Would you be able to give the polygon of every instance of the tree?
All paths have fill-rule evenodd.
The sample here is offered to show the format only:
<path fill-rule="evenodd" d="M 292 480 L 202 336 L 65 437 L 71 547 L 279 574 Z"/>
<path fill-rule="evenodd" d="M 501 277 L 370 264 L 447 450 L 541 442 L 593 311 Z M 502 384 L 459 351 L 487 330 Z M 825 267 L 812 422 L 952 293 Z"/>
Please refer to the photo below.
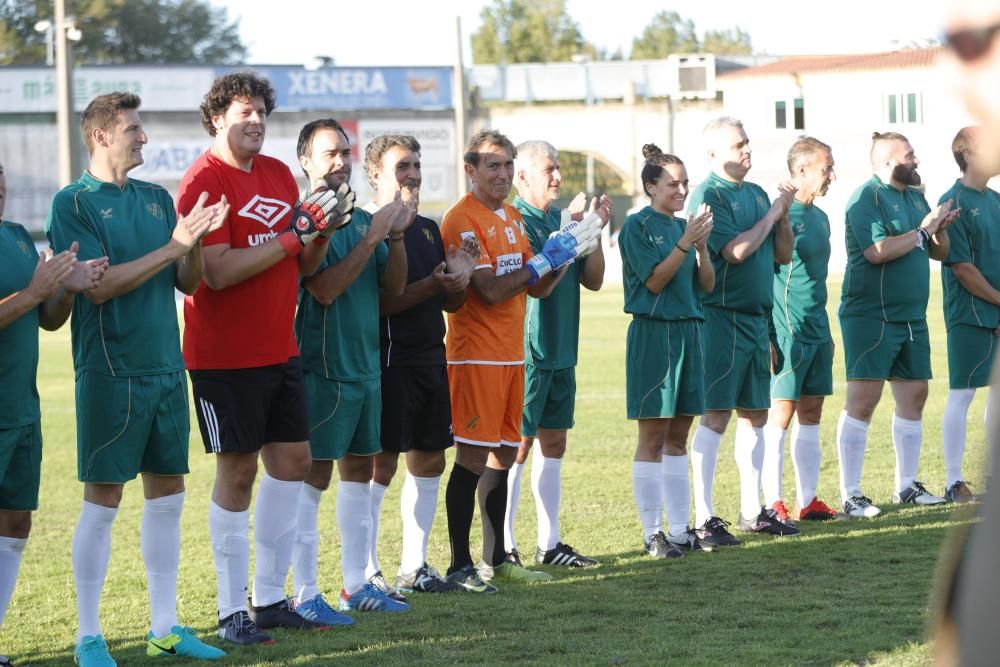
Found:
<path fill-rule="evenodd" d="M 182 64 L 186 63 L 237 64 L 246 60 L 247 49 L 240 39 L 238 20 L 230 21 L 226 9 L 212 6 L 205 0 L 69 0 L 67 10 L 76 17 L 76 25 L 83 34 L 81 41 L 73 45 L 76 64 Z M 0 0 L 0 64 L 37 64 L 45 61 L 46 35 L 33 30 L 37 20 L 52 19 L 53 9 L 51 0 Z"/>
<path fill-rule="evenodd" d="M 484 8 L 481 13 L 482 25 L 471 37 L 473 60 L 475 64 L 484 64 L 570 61 L 575 55 L 583 55 L 596 60 L 599 56 L 598 50 L 584 40 L 578 24 L 567 14 L 565 0 L 493 0 L 493 4 Z"/>
<path fill-rule="evenodd" d="M 709 30 L 705 32 L 702 50 L 717 55 L 750 55 L 752 51 L 752 44 L 750 34 L 737 27 L 733 29 L 719 30 Z"/>
<path fill-rule="evenodd" d="M 677 12 L 661 11 L 655 15 L 639 37 L 633 38 L 631 59 L 662 59 L 673 53 L 691 53 L 701 51 L 699 41 L 695 32 L 694 23 L 690 20 L 683 20 Z"/>

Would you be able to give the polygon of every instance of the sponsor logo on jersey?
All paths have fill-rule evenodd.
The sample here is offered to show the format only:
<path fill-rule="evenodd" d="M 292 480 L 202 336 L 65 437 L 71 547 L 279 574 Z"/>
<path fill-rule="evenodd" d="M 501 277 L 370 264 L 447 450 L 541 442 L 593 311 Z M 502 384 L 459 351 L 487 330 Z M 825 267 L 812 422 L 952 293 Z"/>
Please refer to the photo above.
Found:
<path fill-rule="evenodd" d="M 100 212 L 102 219 L 107 220 L 111 219 L 113 212 L 111 208 L 106 209 L 101 209 Z"/>
<path fill-rule="evenodd" d="M 355 227 L 359 234 L 363 236 L 367 235 L 367 234 L 370 229 L 370 225 L 366 224 L 356 224 Z"/>
<path fill-rule="evenodd" d="M 662 245 L 664 241 L 664 237 L 661 235 L 654 235 L 653 238 L 655 244 L 658 245 Z"/>
<path fill-rule="evenodd" d="M 248 218 L 256 220 L 271 229 L 278 222 L 291 210 L 291 206 L 287 203 L 277 199 L 263 197 L 256 195 L 239 211 L 239 215 Z"/>
<path fill-rule="evenodd" d="M 260 245 L 278 236 L 277 232 L 266 232 L 264 233 L 260 233 L 248 235 L 248 245 L 252 247 L 255 246 Z"/>
<path fill-rule="evenodd" d="M 426 228 L 422 230 L 424 235 L 424 236 L 428 242 L 433 244 L 434 240 L 432 233 L 427 229 Z M 462 237 L 465 238 L 464 233 L 463 233 Z"/>
<path fill-rule="evenodd" d="M 505 234 L 509 243 L 514 246 L 517 242 L 517 239 L 515 235 L 512 227 L 508 226 L 505 229 Z"/>
<path fill-rule="evenodd" d="M 801 234 L 805 229 L 805 225 L 804 223 L 800 223 L 795 225 L 794 230 L 796 234 Z"/>
<path fill-rule="evenodd" d="M 496 275 L 501 276 L 522 268 L 523 262 L 523 257 L 521 253 L 511 253 L 509 254 L 499 255 L 496 260 Z"/>
<path fill-rule="evenodd" d="M 731 204 L 731 209 L 732 207 L 733 211 L 739 210 L 740 206 L 738 201 L 733 201 Z"/>
<path fill-rule="evenodd" d="M 979 216 L 979 209 L 977 208 L 972 208 L 974 209 L 970 209 L 970 215 L 974 218 Z"/>
<path fill-rule="evenodd" d="M 463 240 L 466 239 L 476 239 L 476 237 L 475 232 L 471 231 L 463 231 L 465 232 L 460 232 L 460 236 Z"/>
<path fill-rule="evenodd" d="M 494 227 L 490 227 L 487 231 L 487 236 L 493 239 L 496 235 L 496 228 Z"/>
<path fill-rule="evenodd" d="M 23 241 L 18 241 L 18 246 L 24 255 L 30 256 L 30 254 L 27 243 Z"/>
<path fill-rule="evenodd" d="M 895 203 L 891 205 L 894 211 L 899 211 L 900 209 L 899 205 Z"/>
<path fill-rule="evenodd" d="M 164 219 L 164 212 L 162 208 L 159 204 L 154 202 L 146 205 L 146 211 L 151 215 L 156 218 L 161 220 Z"/>

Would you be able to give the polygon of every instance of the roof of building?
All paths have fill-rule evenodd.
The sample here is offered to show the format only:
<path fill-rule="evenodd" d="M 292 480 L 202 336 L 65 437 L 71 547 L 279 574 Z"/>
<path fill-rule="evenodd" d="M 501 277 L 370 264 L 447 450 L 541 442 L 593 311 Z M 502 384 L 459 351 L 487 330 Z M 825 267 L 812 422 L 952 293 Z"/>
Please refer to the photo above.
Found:
<path fill-rule="evenodd" d="M 785 76 L 797 74 L 854 71 L 866 71 L 911 68 L 928 68 L 934 66 L 944 47 L 932 47 L 873 53 L 833 55 L 787 56 L 775 62 L 760 66 L 733 70 L 720 74 L 718 78 L 727 80 L 750 77 Z"/>

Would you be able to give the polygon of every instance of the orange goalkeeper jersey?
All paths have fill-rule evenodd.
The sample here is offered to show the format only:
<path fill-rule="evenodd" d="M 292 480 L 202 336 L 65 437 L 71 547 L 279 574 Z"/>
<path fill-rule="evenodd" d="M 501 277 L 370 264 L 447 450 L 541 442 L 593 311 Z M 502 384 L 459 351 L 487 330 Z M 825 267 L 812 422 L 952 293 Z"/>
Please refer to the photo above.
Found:
<path fill-rule="evenodd" d="M 499 304 L 491 306 L 486 304 L 471 284 L 463 308 L 448 316 L 448 329 L 446 339 L 446 355 L 449 363 L 508 365 L 522 364 L 524 360 L 524 321 L 527 295 L 525 290 Z M 500 276 L 522 268 L 533 255 L 521 215 L 514 207 L 503 203 L 502 214 L 488 208 L 470 193 L 466 195 L 447 211 L 442 222 L 442 236 L 445 247 L 458 246 L 464 238 L 472 235 L 479 240 L 481 253 L 476 271 L 489 270 Z"/>

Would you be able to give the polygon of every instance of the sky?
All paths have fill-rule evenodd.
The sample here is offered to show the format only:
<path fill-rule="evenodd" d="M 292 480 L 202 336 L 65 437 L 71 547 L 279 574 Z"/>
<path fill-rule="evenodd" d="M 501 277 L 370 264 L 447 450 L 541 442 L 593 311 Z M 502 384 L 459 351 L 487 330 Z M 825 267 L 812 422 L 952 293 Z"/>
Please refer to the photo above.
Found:
<path fill-rule="evenodd" d="M 611 52 L 620 47 L 627 57 L 632 40 L 659 10 L 675 11 L 694 22 L 698 31 L 739 27 L 750 33 L 755 51 L 775 55 L 852 53 L 890 50 L 939 36 L 947 3 L 919 3 L 896 0 L 838 0 L 830 3 L 807 0 L 709 0 L 681 3 L 659 0 L 567 0 L 568 11 L 580 26 L 585 39 Z M 319 64 L 315 56 L 329 56 L 342 66 L 381 65 L 451 65 L 455 58 L 456 15 L 462 20 L 465 65 L 471 64 L 468 36 L 480 26 L 480 10 L 493 3 L 483 0 L 369 0 L 361 2 L 295 0 L 261 3 L 238 0 L 210 0 L 210 4 L 227 8 L 230 18 L 241 18 L 241 36 L 250 49 L 249 64 Z"/>

